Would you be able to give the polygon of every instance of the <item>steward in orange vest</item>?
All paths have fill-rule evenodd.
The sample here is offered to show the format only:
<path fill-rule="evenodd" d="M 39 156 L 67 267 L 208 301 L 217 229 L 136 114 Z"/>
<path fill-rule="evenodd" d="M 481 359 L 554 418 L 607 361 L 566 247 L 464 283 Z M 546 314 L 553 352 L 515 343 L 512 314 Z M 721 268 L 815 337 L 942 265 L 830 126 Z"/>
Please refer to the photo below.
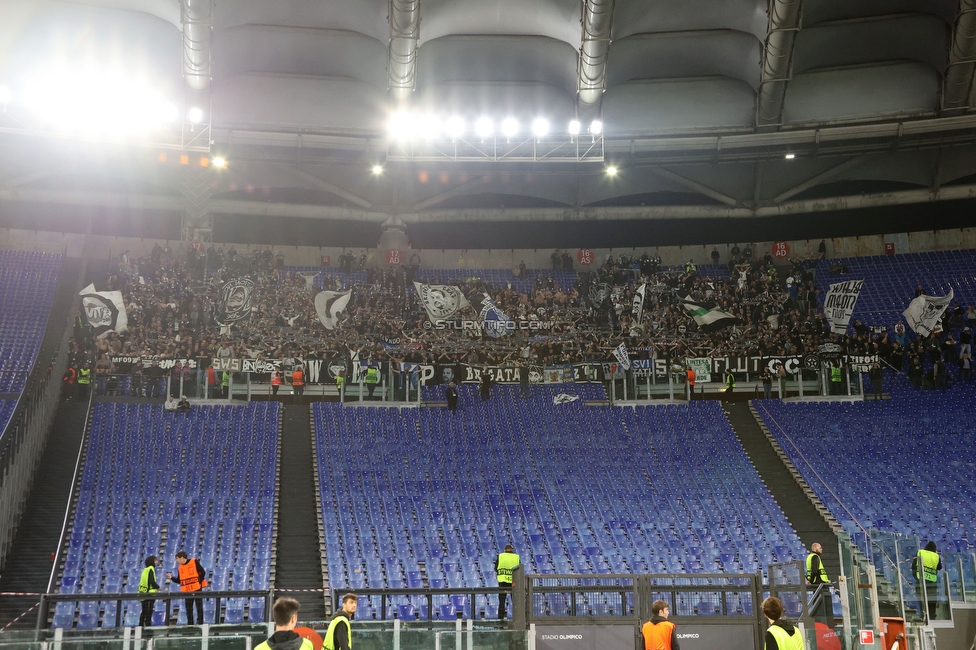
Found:
<path fill-rule="evenodd" d="M 178 569 L 178 577 L 169 572 L 166 577 L 173 582 L 180 584 L 180 592 L 196 592 L 208 586 L 203 565 L 196 559 L 189 559 L 185 551 L 179 551 L 175 556 L 179 564 Z M 185 602 L 187 625 L 195 625 L 193 613 L 195 607 L 198 615 L 199 623 L 203 624 L 203 598 L 192 599 L 188 598 Z"/>
<path fill-rule="evenodd" d="M 669 606 L 664 600 L 656 600 L 652 605 L 652 619 L 643 625 L 642 632 L 645 650 L 680 650 L 676 635 L 676 625 L 667 620 L 669 613 Z"/>

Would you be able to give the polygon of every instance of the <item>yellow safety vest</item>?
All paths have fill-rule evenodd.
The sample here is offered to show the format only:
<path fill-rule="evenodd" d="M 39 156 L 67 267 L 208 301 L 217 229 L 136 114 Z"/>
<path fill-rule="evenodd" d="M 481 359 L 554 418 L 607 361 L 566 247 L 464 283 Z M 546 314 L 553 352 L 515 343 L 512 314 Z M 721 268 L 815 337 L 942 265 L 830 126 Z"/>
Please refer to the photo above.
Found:
<path fill-rule="evenodd" d="M 498 580 L 499 584 L 512 585 L 512 575 L 515 568 L 520 565 L 520 559 L 519 555 L 515 553 L 504 552 L 499 555 L 497 570 Z"/>
<path fill-rule="evenodd" d="M 794 632 L 791 636 L 780 625 L 772 624 L 768 629 L 776 641 L 779 650 L 805 650 L 805 644 L 799 628 L 794 628 Z"/>
<path fill-rule="evenodd" d="M 80 369 L 78 378 L 77 383 L 82 384 L 90 384 L 91 378 L 91 369 Z"/>
<path fill-rule="evenodd" d="M 806 574 L 808 579 L 812 584 L 828 583 L 829 581 L 827 573 L 823 564 L 822 558 L 820 558 L 820 564 L 819 573 L 811 577 L 813 557 L 820 557 L 815 553 L 811 553 L 807 556 L 806 563 Z"/>
<path fill-rule="evenodd" d="M 341 623 L 345 623 L 349 648 L 351 650 L 352 646 L 351 624 L 345 613 L 339 613 L 331 620 L 322 646 L 327 650 L 335 650 L 335 643 L 334 639 L 336 627 Z"/>
<path fill-rule="evenodd" d="M 940 561 L 938 553 L 922 549 L 917 552 L 917 560 L 915 574 L 915 578 L 919 580 L 919 566 L 920 564 L 924 574 L 924 578 L 926 582 L 933 583 L 937 582 L 937 568 Z"/>

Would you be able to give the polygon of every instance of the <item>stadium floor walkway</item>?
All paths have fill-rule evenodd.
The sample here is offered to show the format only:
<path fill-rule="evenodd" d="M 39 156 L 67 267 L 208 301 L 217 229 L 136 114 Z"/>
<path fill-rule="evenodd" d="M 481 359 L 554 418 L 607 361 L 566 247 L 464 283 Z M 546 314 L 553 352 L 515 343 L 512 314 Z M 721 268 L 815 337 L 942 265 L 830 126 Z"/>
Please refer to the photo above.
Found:
<path fill-rule="evenodd" d="M 87 416 L 87 402 L 62 401 L 57 409 L 48 442 L 19 526 L 3 571 L 0 575 L 0 592 L 46 592 L 53 563 L 52 554 L 56 559 L 60 555 L 58 547 L 67 506 L 72 494 L 72 482 L 79 448 L 82 443 Z M 39 598 L 0 597 L 0 629 L 37 602 Z M 33 628 L 37 619 L 32 613 L 24 617 L 15 625 L 15 629 Z"/>
<path fill-rule="evenodd" d="M 836 536 L 794 478 L 789 469 L 777 454 L 753 415 L 747 402 L 723 403 L 723 408 L 738 438 L 764 483 L 807 549 L 816 541 L 823 546 L 823 560 L 831 580 L 835 581 L 839 573 L 839 550 Z"/>
<path fill-rule="evenodd" d="M 323 581 L 318 524 L 319 516 L 315 502 L 316 491 L 313 472 L 314 453 L 308 405 L 284 405 L 282 421 L 276 561 L 275 589 L 311 589 L 322 588 Z M 281 594 L 296 598 L 301 605 L 299 620 L 304 622 L 325 620 L 326 614 L 322 593 L 287 593 Z"/>

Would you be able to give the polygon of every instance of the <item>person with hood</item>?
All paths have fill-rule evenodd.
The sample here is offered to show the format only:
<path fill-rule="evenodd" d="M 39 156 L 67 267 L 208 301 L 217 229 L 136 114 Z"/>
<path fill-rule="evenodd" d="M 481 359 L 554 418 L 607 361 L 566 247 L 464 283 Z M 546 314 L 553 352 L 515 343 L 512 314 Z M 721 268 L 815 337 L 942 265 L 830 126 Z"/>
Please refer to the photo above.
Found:
<path fill-rule="evenodd" d="M 139 593 L 150 595 L 158 592 L 160 587 L 156 580 L 156 574 L 155 569 L 157 562 L 156 556 L 148 556 L 145 561 L 145 565 L 140 577 L 139 589 Z M 148 627 L 152 625 L 152 615 L 155 604 L 155 599 L 150 598 L 141 601 L 142 608 L 139 625 L 142 627 Z"/>
<path fill-rule="evenodd" d="M 680 650 L 676 630 L 676 625 L 668 620 L 669 614 L 669 604 L 662 600 L 656 600 L 651 604 L 652 618 L 643 625 L 641 629 L 645 650 Z"/>
<path fill-rule="evenodd" d="M 768 597 L 762 603 L 762 610 L 770 625 L 765 634 L 764 641 L 764 650 L 807 650 L 801 631 L 789 621 L 782 618 L 784 611 L 783 603 L 777 597 Z"/>
<path fill-rule="evenodd" d="M 331 619 L 323 644 L 324 650 L 351 650 L 352 643 L 351 634 L 351 621 L 356 611 L 358 604 L 358 598 L 355 594 L 347 593 L 342 598 L 340 611 Z"/>
<path fill-rule="evenodd" d="M 272 613 L 275 624 L 275 631 L 273 635 L 257 646 L 254 650 L 313 650 L 313 645 L 311 641 L 302 637 L 294 631 L 297 624 L 298 614 L 300 605 L 295 599 L 282 597 L 277 599 L 273 604 Z"/>

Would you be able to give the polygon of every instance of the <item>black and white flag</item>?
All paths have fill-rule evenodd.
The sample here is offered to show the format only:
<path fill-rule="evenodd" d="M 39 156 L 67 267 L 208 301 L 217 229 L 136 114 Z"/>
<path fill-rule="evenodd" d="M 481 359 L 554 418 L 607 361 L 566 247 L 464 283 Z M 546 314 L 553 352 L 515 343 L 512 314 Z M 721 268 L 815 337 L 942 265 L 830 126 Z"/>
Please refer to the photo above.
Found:
<path fill-rule="evenodd" d="M 859 280 L 830 284 L 829 290 L 824 300 L 824 314 L 830 324 L 832 334 L 845 334 L 854 310 L 855 306 L 863 285 L 863 281 Z"/>
<path fill-rule="evenodd" d="M 322 291 L 315 296 L 314 302 L 317 314 L 324 327 L 328 330 L 335 330 L 340 314 L 346 309 L 351 297 L 351 290 L 346 292 Z"/>
<path fill-rule="evenodd" d="M 451 319 L 464 308 L 471 306 L 458 286 L 447 285 L 433 285 L 414 282 L 415 289 L 421 304 L 424 308 L 430 320 L 437 321 Z"/>
<path fill-rule="evenodd" d="M 579 395 L 572 395 L 565 393 L 558 393 L 553 398 L 553 404 L 556 405 L 570 403 L 579 399 Z"/>
<path fill-rule="evenodd" d="M 686 295 L 681 298 L 683 306 L 693 318 L 702 332 L 715 332 L 730 326 L 742 324 L 740 319 L 718 307 L 715 303 L 708 301 L 696 301 Z"/>
<path fill-rule="evenodd" d="M 112 332 L 122 332 L 127 331 L 127 317 L 121 291 L 107 291 L 99 292 L 95 290 L 94 284 L 90 284 L 81 291 L 82 305 L 87 319 L 97 337 L 102 338 Z"/>
<path fill-rule="evenodd" d="M 612 352 L 624 370 L 629 370 L 631 366 L 631 361 L 625 343 L 622 343 Z"/>
<path fill-rule="evenodd" d="M 949 295 L 939 297 L 920 295 L 913 300 L 903 314 L 910 327 L 920 336 L 927 336 L 936 329 L 943 314 L 954 297 L 954 290 L 950 288 Z"/>
<path fill-rule="evenodd" d="M 514 330 L 515 322 L 497 307 L 490 295 L 486 292 L 475 290 L 467 295 L 467 300 L 478 315 L 483 332 L 490 337 L 499 338 L 511 334 Z"/>
<path fill-rule="evenodd" d="M 636 291 L 634 296 L 632 308 L 632 314 L 634 323 L 638 325 L 642 323 L 646 290 L 647 285 L 644 282 Z"/>
<path fill-rule="evenodd" d="M 254 282 L 248 278 L 239 278 L 226 282 L 221 288 L 220 298 L 217 303 L 215 318 L 216 322 L 221 325 L 229 325 L 247 318 L 251 315 L 254 286 Z"/>

